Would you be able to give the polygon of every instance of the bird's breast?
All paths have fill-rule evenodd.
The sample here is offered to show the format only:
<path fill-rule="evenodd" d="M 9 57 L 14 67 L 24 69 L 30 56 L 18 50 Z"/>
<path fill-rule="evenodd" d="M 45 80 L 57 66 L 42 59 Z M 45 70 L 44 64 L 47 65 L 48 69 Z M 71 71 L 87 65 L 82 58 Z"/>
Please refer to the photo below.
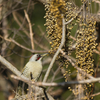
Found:
<path fill-rule="evenodd" d="M 37 80 L 37 79 L 40 75 L 42 70 L 42 66 L 41 63 L 37 62 L 29 62 L 26 64 L 26 68 L 24 70 L 23 76 L 24 75 L 29 78 L 30 78 L 30 73 L 32 73 L 33 79 Z"/>

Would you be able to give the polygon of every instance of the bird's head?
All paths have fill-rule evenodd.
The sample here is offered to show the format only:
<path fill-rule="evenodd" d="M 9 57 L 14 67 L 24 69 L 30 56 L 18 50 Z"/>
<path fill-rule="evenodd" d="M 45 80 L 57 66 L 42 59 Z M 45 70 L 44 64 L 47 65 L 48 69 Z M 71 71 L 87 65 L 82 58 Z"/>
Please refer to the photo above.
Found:
<path fill-rule="evenodd" d="M 29 60 L 30 61 L 41 61 L 41 60 L 46 54 L 41 55 L 39 54 L 35 54 L 31 56 Z"/>

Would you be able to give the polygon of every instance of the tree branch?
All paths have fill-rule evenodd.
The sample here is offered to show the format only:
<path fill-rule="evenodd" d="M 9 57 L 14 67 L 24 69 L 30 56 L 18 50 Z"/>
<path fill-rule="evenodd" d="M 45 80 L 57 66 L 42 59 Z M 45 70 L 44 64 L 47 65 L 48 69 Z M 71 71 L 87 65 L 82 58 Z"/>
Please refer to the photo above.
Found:
<path fill-rule="evenodd" d="M 33 50 L 34 50 L 34 44 L 33 37 L 32 26 L 28 15 L 26 11 L 27 10 L 24 10 L 25 16 L 29 24 L 30 32 L 31 45 Z"/>
<path fill-rule="evenodd" d="M 18 46 L 24 49 L 33 53 L 47 53 L 49 51 L 45 51 L 33 50 L 28 48 L 20 44 L 14 40 L 13 39 L 9 39 L 5 38 L 0 35 L 0 39 L 1 38 L 9 42 L 12 42 Z"/>
<path fill-rule="evenodd" d="M 4 65 L 15 74 L 20 77 L 28 81 L 29 79 L 22 75 L 21 76 L 21 72 L 16 69 L 18 68 L 15 67 L 4 58 L 0 55 L 0 62 Z"/>
<path fill-rule="evenodd" d="M 60 50 L 63 46 L 65 42 L 65 19 L 63 17 L 62 22 L 63 23 L 62 30 L 62 38 L 61 43 L 57 51 L 53 57 L 53 58 L 49 66 L 44 78 L 43 82 L 46 82 L 52 67 L 56 59 L 56 58 L 58 55 L 60 51 Z"/>
<path fill-rule="evenodd" d="M 88 80 L 75 81 L 64 82 L 58 83 L 52 82 L 52 83 L 38 82 L 28 81 L 19 77 L 12 75 L 10 76 L 13 78 L 19 80 L 23 80 L 24 82 L 32 84 L 38 86 L 53 86 L 51 87 L 63 86 L 75 84 L 83 84 L 92 83 L 100 81 L 100 78 L 86 79 Z"/>

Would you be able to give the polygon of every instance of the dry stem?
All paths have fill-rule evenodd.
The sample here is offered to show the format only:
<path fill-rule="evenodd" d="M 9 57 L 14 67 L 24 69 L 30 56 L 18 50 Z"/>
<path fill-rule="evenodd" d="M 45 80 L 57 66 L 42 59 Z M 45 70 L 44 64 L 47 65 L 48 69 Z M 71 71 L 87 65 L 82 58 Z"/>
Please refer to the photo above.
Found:
<path fill-rule="evenodd" d="M 34 44 L 33 37 L 32 26 L 28 15 L 26 11 L 27 10 L 24 10 L 25 16 L 29 24 L 30 32 L 31 45 L 33 50 L 34 50 Z"/>
<path fill-rule="evenodd" d="M 24 49 L 33 53 L 47 53 L 49 51 L 45 51 L 33 50 L 28 48 L 20 44 L 14 40 L 12 39 L 5 38 L 0 35 L 0 39 L 1 38 L 9 42 L 12 42 L 18 46 Z"/>

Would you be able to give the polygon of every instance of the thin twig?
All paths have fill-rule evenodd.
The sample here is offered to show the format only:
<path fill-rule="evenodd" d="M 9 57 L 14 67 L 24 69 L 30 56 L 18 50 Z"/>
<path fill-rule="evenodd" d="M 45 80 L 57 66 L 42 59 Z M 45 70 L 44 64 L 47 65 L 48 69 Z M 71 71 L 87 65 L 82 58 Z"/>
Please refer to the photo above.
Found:
<path fill-rule="evenodd" d="M 30 36 L 31 42 L 32 50 L 34 50 L 34 44 L 33 37 L 32 26 L 28 15 L 26 11 L 27 10 L 24 10 L 25 16 L 29 24 L 30 32 Z"/>
<path fill-rule="evenodd" d="M 50 41 L 45 34 L 45 32 L 43 32 L 43 31 L 39 25 L 36 27 L 38 27 L 42 35 L 42 37 L 43 35 L 45 39 L 49 42 L 50 42 Z"/>
<path fill-rule="evenodd" d="M 100 92 L 90 95 L 92 97 L 99 95 L 100 95 Z"/>
<path fill-rule="evenodd" d="M 61 43 L 57 51 L 53 57 L 53 58 L 49 66 L 44 78 L 43 82 L 46 82 L 52 67 L 56 59 L 56 58 L 58 55 L 60 51 L 60 50 L 63 46 L 65 42 L 65 19 L 63 17 L 62 22 L 63 23 L 62 30 L 62 38 Z"/>
<path fill-rule="evenodd" d="M 54 73 L 52 78 L 50 82 L 51 84 L 54 80 L 54 79 L 58 73 L 58 71 L 59 71 L 61 66 L 59 66 Z M 50 88 L 52 87 L 48 87 L 47 92 Z"/>
<path fill-rule="evenodd" d="M 33 53 L 44 53 L 42 52 L 47 53 L 47 51 L 42 50 L 44 51 L 37 50 L 33 50 L 26 47 L 20 44 L 14 40 L 11 40 L 11 42 L 12 42 L 19 46 L 20 47 Z"/>
<path fill-rule="evenodd" d="M 37 41 L 34 39 L 35 44 L 39 46 L 41 48 L 45 50 L 49 51 L 49 49 L 43 45 L 42 45 Z"/>
<path fill-rule="evenodd" d="M 16 16 L 17 13 L 13 12 L 13 16 L 15 20 L 20 27 L 22 27 L 24 33 L 30 38 L 30 37 L 27 30 L 23 27 L 22 26 L 20 22 Z M 48 51 L 48 48 L 45 47 L 39 43 L 34 39 L 34 43 L 36 44 L 41 48 L 47 51 Z"/>
<path fill-rule="evenodd" d="M 49 51 L 45 51 L 33 50 L 28 48 L 20 44 L 14 40 L 12 39 L 5 38 L 0 35 L 0 39 L 1 38 L 7 41 L 12 42 L 18 46 L 24 49 L 33 53 L 47 53 Z"/>
<path fill-rule="evenodd" d="M 25 28 L 23 27 L 22 26 L 22 25 L 16 16 L 16 12 L 14 12 L 12 13 L 15 20 L 20 27 L 22 27 L 24 33 L 29 37 L 29 35 Z"/>

